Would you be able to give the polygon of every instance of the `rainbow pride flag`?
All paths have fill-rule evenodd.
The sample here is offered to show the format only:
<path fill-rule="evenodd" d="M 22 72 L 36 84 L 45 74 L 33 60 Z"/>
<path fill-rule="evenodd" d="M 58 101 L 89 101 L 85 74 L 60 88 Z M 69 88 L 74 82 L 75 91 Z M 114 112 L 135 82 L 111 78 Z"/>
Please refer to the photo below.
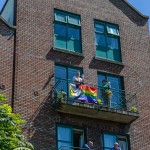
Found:
<path fill-rule="evenodd" d="M 74 84 L 70 84 L 70 97 L 76 98 L 77 99 L 83 102 L 93 103 L 97 103 L 97 89 L 94 87 L 81 84 L 77 85 L 77 86 Z"/>

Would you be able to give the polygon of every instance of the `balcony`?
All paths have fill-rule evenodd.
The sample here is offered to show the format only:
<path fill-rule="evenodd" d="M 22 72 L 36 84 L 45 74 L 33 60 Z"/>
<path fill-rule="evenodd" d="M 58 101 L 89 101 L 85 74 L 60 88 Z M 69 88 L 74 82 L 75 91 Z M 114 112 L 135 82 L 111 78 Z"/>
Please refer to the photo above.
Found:
<path fill-rule="evenodd" d="M 96 101 L 93 102 L 83 101 L 78 97 L 72 98 L 70 95 L 70 86 L 71 82 L 68 80 L 63 79 L 59 79 L 53 88 L 53 94 L 52 99 L 53 97 L 53 103 L 52 105 L 54 109 L 58 112 L 71 114 L 76 115 L 93 118 L 98 119 L 106 120 L 123 123 L 130 123 L 137 119 L 139 116 L 139 114 L 136 107 L 136 94 L 126 93 L 122 90 L 111 89 L 112 93 L 110 100 L 111 101 L 109 106 L 105 106 L 104 104 L 104 100 L 101 95 L 101 91 L 103 90 L 103 87 L 98 87 L 94 86 L 97 92 L 97 96 Z M 84 86 L 90 86 L 91 88 L 91 85 L 85 85 L 84 83 Z"/>
<path fill-rule="evenodd" d="M 76 147 L 70 146 L 62 146 L 57 150 L 87 150 L 87 148 Z M 90 149 L 93 150 L 97 150 L 95 149 Z"/>

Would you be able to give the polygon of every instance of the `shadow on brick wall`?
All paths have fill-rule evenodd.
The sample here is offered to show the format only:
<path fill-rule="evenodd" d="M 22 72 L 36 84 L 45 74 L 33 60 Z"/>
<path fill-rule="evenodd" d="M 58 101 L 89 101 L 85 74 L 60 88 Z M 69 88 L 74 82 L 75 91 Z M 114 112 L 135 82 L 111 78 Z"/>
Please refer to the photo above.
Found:
<path fill-rule="evenodd" d="M 52 92 L 50 92 L 43 101 L 43 102 L 38 105 L 39 106 L 35 111 L 34 113 L 29 119 L 23 130 L 25 135 L 27 136 L 28 141 L 30 141 L 34 146 L 35 150 L 50 150 L 57 149 L 53 146 L 56 146 L 55 140 L 56 138 L 56 133 L 55 125 L 58 120 L 59 122 L 59 118 L 58 114 L 56 114 L 52 107 L 53 100 L 51 97 Z"/>
<path fill-rule="evenodd" d="M 102 60 L 97 60 L 96 61 L 95 56 L 90 63 L 89 66 L 89 68 L 94 69 L 100 70 L 106 72 L 114 73 L 115 74 L 119 74 L 122 70 L 124 67 L 123 65 L 117 64 L 116 64 Z"/>
<path fill-rule="evenodd" d="M 53 49 L 52 47 L 48 53 L 47 52 L 46 58 L 47 60 L 51 60 L 57 63 L 59 63 L 69 65 L 79 65 L 83 59 L 83 58 L 84 57 L 73 54 L 71 54 L 63 52 L 61 52 L 53 50 Z"/>
<path fill-rule="evenodd" d="M 2 36 L 6 36 L 10 37 L 13 33 L 14 31 L 6 26 L 5 24 L 1 22 L 1 19 L 0 22 L 0 35 Z"/>

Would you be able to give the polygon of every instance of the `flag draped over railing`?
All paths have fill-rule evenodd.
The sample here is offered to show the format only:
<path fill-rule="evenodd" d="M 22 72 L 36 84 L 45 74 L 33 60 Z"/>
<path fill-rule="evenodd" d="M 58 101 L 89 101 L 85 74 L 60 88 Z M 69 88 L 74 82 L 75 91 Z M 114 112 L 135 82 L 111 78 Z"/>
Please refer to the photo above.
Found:
<path fill-rule="evenodd" d="M 76 84 L 78 85 L 74 84 L 70 84 L 69 89 L 70 87 L 70 97 L 78 100 L 84 102 L 93 103 L 97 103 L 97 88 L 94 87 L 81 84 Z"/>

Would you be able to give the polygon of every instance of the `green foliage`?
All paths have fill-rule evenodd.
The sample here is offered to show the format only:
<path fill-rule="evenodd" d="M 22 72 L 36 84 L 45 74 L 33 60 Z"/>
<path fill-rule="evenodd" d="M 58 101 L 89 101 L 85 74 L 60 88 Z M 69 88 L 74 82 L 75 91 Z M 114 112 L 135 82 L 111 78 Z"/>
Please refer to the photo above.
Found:
<path fill-rule="evenodd" d="M 11 107 L 7 104 L 1 104 L 0 107 L 0 150 L 12 150 L 16 148 L 21 147 L 27 148 L 31 150 L 33 150 L 34 149 L 32 145 L 26 141 L 22 133 L 21 125 L 25 123 L 25 121 L 21 116 L 21 115 L 13 113 Z M 2 94 L 0 94 L 0 102 L 4 102 L 6 98 L 6 96 Z"/>
<path fill-rule="evenodd" d="M 102 100 L 98 99 L 97 101 L 99 105 L 102 105 Z"/>
<path fill-rule="evenodd" d="M 130 110 L 132 112 L 137 112 L 137 108 L 135 107 L 131 107 Z"/>
<path fill-rule="evenodd" d="M 30 148 L 20 147 L 18 148 L 13 149 L 15 150 L 32 150 Z"/>
<path fill-rule="evenodd" d="M 1 102 L 5 101 L 6 97 L 4 94 L 0 94 L 0 102 Z"/>
<path fill-rule="evenodd" d="M 64 91 L 59 91 L 57 94 L 58 99 L 63 100 L 67 98 L 67 93 Z"/>

